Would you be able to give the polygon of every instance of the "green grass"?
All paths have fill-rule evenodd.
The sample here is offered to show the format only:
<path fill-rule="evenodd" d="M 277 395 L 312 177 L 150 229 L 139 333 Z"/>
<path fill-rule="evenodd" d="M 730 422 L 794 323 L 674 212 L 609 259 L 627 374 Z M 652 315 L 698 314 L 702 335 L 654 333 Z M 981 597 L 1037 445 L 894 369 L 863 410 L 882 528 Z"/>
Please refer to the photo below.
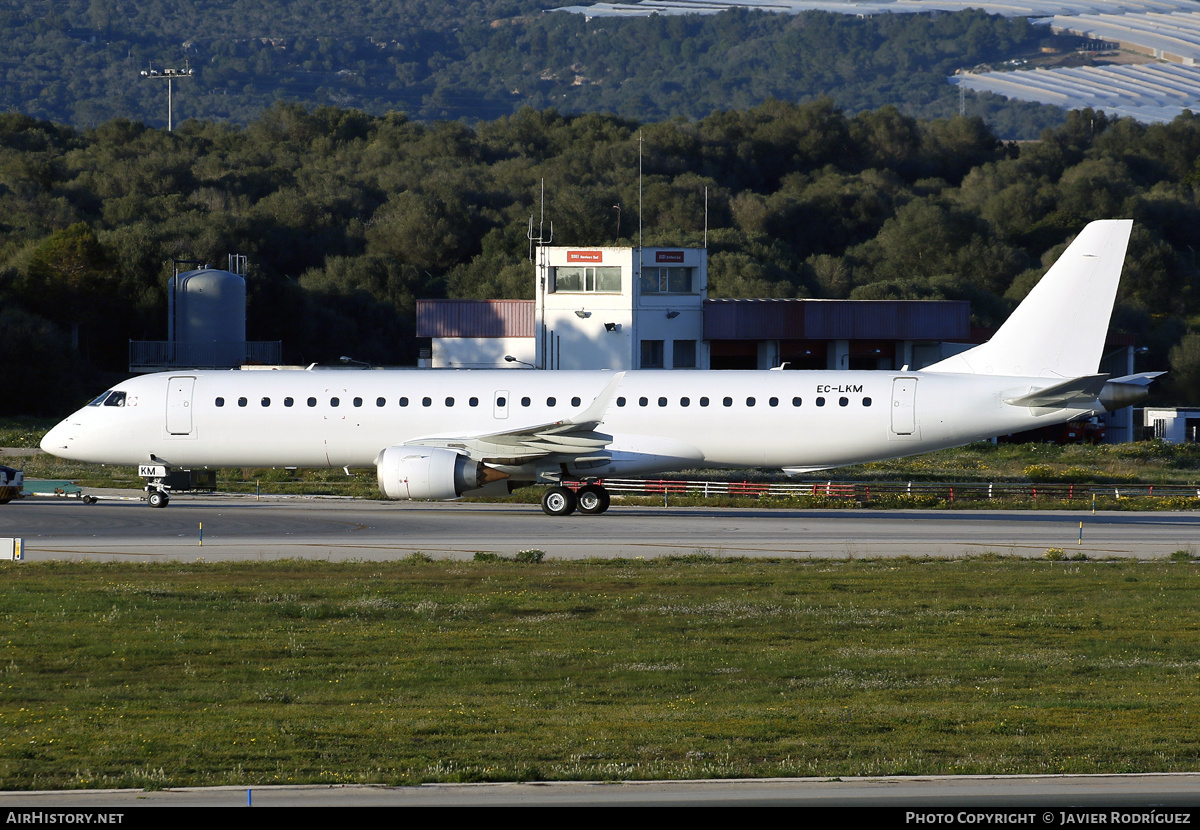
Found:
<path fill-rule="evenodd" d="M 1196 656 L 1200 567 L 1188 560 L 1148 562 L 1016 561 L 997 556 L 957 561 L 777 561 L 716 559 L 700 552 L 681 560 L 572 562 L 434 561 L 422 555 L 388 563 L 101 564 L 29 563 L 7 566 L 0 592 L 4 629 L 0 659 L 0 789 L 237 784 L 448 781 L 975 773 L 1075 773 L 1200 770 L 1200 661 Z"/>
<path fill-rule="evenodd" d="M 1020 481 L 1082 483 L 1107 483 L 1188 484 L 1200 481 L 1200 444 L 1173 445 L 1160 441 L 1146 441 L 1137 443 L 1102 445 L 994 444 L 984 442 L 908 458 L 863 464 L 836 470 L 838 479 L 862 479 L 982 481 Z"/>
<path fill-rule="evenodd" d="M 0 447 L 31 448 L 39 447 L 43 435 L 58 422 L 54 419 L 26 417 L 7 417 L 0 419 Z"/>

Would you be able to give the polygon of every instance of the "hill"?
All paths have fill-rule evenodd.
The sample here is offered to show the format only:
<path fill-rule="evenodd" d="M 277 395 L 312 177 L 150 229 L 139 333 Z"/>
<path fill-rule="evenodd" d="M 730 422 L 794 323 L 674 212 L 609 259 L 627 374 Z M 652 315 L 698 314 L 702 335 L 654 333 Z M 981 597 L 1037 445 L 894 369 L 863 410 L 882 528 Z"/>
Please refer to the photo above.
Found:
<path fill-rule="evenodd" d="M 572 113 L 604 112 L 641 120 L 697 119 L 716 111 L 752 107 L 772 98 L 802 102 L 825 96 L 850 113 L 891 105 L 918 118 L 948 117 L 959 112 L 959 95 L 946 81 L 957 69 L 1034 52 L 1049 33 L 1020 18 L 1008 19 L 972 11 L 940 15 L 884 15 L 867 19 L 815 11 L 793 16 L 747 11 L 681 17 L 591 20 L 567 12 L 545 13 L 553 4 L 529 0 L 486 0 L 449 4 L 412 0 L 363 0 L 350 6 L 326 0 L 168 3 L 161 0 L 23 0 L 0 12 L 6 51 L 0 62 L 0 108 L 79 127 L 95 127 L 116 117 L 165 126 L 167 92 L 161 79 L 142 80 L 143 69 L 188 66 L 196 74 L 173 84 L 175 117 L 250 123 L 276 101 L 355 108 L 376 115 L 398 110 L 417 120 L 460 120 L 475 123 L 513 114 L 524 106 Z M 1062 123 L 1061 109 L 972 94 L 968 114 L 982 117 L 1005 138 L 1034 138 L 1045 127 Z"/>

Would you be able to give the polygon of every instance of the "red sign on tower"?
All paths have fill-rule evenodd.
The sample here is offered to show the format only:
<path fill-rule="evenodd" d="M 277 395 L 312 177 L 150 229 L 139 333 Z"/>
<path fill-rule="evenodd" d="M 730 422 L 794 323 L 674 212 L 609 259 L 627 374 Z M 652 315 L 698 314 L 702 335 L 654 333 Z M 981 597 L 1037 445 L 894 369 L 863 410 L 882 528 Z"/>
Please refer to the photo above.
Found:
<path fill-rule="evenodd" d="M 567 250 L 567 262 L 585 262 L 598 263 L 602 262 L 602 251 L 577 251 Z"/>

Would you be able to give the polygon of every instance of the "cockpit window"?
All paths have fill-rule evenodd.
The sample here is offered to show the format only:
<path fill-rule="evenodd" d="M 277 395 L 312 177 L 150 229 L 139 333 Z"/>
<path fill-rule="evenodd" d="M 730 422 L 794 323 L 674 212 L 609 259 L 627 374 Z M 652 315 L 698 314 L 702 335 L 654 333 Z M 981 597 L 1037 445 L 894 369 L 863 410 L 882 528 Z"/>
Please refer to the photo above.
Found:
<path fill-rule="evenodd" d="M 116 392 L 109 390 L 89 404 L 89 407 L 98 407 L 98 405 L 103 404 L 107 407 L 124 407 L 125 403 L 125 392 Z M 109 396 L 115 397 L 120 396 L 121 400 L 119 404 L 108 400 Z"/>
<path fill-rule="evenodd" d="M 104 401 L 103 406 L 109 406 L 124 407 L 126 400 L 126 393 L 122 391 L 112 391 Z"/>

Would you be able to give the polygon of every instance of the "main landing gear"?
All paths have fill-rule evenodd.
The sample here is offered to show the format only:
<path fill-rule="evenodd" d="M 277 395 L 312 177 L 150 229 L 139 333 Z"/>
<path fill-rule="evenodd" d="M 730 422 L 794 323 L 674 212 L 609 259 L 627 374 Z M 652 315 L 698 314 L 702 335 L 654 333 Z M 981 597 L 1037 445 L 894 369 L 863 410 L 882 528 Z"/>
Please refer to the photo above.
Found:
<path fill-rule="evenodd" d="M 596 515 L 604 512 L 610 507 L 610 496 L 606 488 L 598 484 L 587 484 L 574 491 L 562 485 L 557 485 L 547 490 L 542 499 L 542 508 L 545 513 L 552 516 L 566 516 L 578 510 L 583 515 Z"/>

